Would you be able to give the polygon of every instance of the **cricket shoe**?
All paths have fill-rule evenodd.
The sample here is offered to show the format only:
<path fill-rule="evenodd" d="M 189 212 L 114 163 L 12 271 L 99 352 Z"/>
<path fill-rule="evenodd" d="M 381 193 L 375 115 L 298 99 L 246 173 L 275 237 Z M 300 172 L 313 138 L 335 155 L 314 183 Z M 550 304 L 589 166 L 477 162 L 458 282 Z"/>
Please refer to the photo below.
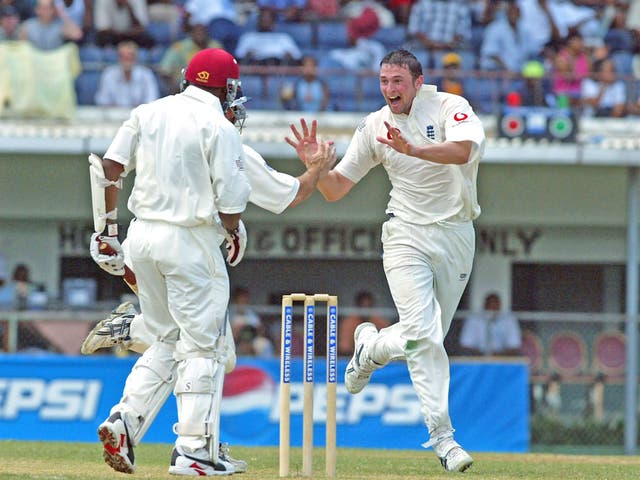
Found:
<path fill-rule="evenodd" d="M 372 372 L 381 366 L 369 358 L 365 350 L 365 341 L 372 336 L 377 334 L 377 330 L 374 324 L 370 322 L 364 322 L 355 329 L 354 336 L 354 354 L 347 366 L 345 373 L 345 385 L 350 394 L 354 394 L 358 393 L 366 386 L 370 379 Z"/>
<path fill-rule="evenodd" d="M 235 469 L 232 464 L 219 458 L 217 462 L 210 461 L 209 451 L 203 448 L 199 449 L 192 453 L 185 453 L 181 447 L 176 446 L 173 450 L 170 467 L 169 468 L 169 473 L 174 475 L 195 476 L 225 476 L 235 473 Z"/>
<path fill-rule="evenodd" d="M 473 465 L 473 458 L 451 437 L 443 440 L 434 446 L 434 449 L 439 458 L 442 465 L 447 472 L 463 472 Z"/>
<path fill-rule="evenodd" d="M 121 413 L 116 411 L 105 421 L 98 427 L 98 436 L 103 445 L 103 458 L 107 464 L 117 471 L 130 474 L 135 472 L 135 464 L 133 448 L 130 439 L 127 426 Z"/>
<path fill-rule="evenodd" d="M 235 473 L 243 473 L 247 471 L 248 465 L 246 461 L 238 459 L 231 457 L 229 445 L 225 442 L 221 442 L 219 445 L 219 459 L 224 462 L 232 464 L 235 470 Z"/>
<path fill-rule="evenodd" d="M 90 332 L 81 347 L 81 353 L 86 355 L 94 353 L 97 349 L 110 348 L 119 345 L 124 349 L 128 348 L 131 341 L 130 334 L 130 325 L 132 321 L 137 313 L 133 305 L 129 302 L 125 302 L 112 311 L 109 317 L 99 322 Z"/>

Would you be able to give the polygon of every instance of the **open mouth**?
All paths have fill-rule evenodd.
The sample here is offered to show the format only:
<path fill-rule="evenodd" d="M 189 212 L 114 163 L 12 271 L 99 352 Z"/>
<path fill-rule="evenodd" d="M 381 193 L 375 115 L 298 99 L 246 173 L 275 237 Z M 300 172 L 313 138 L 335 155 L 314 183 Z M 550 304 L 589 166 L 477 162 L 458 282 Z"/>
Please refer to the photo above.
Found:
<path fill-rule="evenodd" d="M 401 97 L 397 96 L 393 96 L 395 97 L 387 97 L 387 100 L 390 107 L 396 107 L 400 105 L 401 101 Z"/>

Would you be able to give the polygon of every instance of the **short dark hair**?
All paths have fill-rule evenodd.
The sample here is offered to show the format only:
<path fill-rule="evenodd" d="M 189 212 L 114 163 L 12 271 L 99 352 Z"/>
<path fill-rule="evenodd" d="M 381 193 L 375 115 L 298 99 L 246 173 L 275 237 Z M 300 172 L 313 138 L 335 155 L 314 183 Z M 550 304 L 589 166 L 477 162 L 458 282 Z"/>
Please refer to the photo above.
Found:
<path fill-rule="evenodd" d="M 404 66 L 409 70 L 414 80 L 423 74 L 421 64 L 414 54 L 405 49 L 397 49 L 386 54 L 380 62 L 380 67 L 384 64 Z"/>

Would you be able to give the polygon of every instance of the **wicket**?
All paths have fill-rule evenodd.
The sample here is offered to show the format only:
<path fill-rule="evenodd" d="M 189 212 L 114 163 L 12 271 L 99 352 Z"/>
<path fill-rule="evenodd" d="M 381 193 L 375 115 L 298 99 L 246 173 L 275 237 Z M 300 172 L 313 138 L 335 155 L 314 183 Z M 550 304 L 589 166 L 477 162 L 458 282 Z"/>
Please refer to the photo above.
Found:
<path fill-rule="evenodd" d="M 279 449 L 279 477 L 290 476 L 290 406 L 291 358 L 293 311 L 293 302 L 304 302 L 304 321 L 305 341 L 304 346 L 303 421 L 302 470 L 304 476 L 312 476 L 313 444 L 313 410 L 314 364 L 315 302 L 327 302 L 327 312 L 326 387 L 327 392 L 326 409 L 326 452 L 325 463 L 327 477 L 336 477 L 336 399 L 337 377 L 337 335 L 338 297 L 326 294 L 314 294 L 295 293 L 282 296 L 282 317 L 280 381 L 280 426 Z"/>

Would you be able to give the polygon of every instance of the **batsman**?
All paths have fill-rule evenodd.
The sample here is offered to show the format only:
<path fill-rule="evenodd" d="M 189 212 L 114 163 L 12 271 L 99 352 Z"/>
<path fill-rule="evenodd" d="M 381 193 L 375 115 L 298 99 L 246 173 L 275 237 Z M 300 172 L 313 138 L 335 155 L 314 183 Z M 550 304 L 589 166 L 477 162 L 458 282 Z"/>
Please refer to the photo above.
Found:
<path fill-rule="evenodd" d="M 138 316 L 131 305 L 123 304 L 93 330 L 83 344 L 82 352 L 87 353 L 118 343 L 142 353 L 127 382 L 121 402 L 112 408 L 112 416 L 99 427 L 99 435 L 104 445 L 104 460 L 116 470 L 131 473 L 135 470 L 133 447 L 140 441 L 172 390 L 178 400 L 179 421 L 173 428 L 178 435 L 169 472 L 180 475 L 225 475 L 246 470 L 246 463 L 230 457 L 224 445 L 218 442 L 219 411 L 224 373 L 230 371 L 235 364 L 235 349 L 231 335 L 224 335 L 227 320 L 223 320 L 216 339 L 216 351 L 213 360 L 215 372 L 208 381 L 203 379 L 201 385 L 203 390 L 209 389 L 207 416 L 202 423 L 182 421 L 180 414 L 181 400 L 188 398 L 189 393 L 182 391 L 179 375 L 181 365 L 177 361 L 171 370 L 169 363 L 157 364 L 148 361 L 159 347 L 156 326 L 157 306 L 145 309 L 143 279 L 133 273 L 138 273 L 139 265 L 133 258 L 134 237 L 130 235 L 122 247 L 108 236 L 108 227 L 106 234 L 97 233 L 92 237 L 91 252 L 93 259 L 105 270 L 112 274 L 121 275 L 134 291 L 138 290 L 143 315 Z M 314 190 L 321 171 L 327 171 L 335 161 L 335 148 L 328 142 L 320 146 L 304 174 L 297 178 L 275 171 L 252 149 L 242 146 L 244 172 L 258 188 L 251 191 L 249 200 L 276 213 L 307 199 Z M 100 202 L 101 197 L 109 198 L 108 191 L 101 196 L 100 188 L 112 189 L 121 187 L 118 179 L 110 179 L 108 175 L 101 175 L 97 156 L 91 156 L 90 163 L 96 232 L 101 232 L 100 218 L 109 219 L 118 215 L 112 211 L 115 203 Z M 237 231 L 229 232 L 224 227 L 217 227 L 218 236 L 214 242 L 201 245 L 210 249 L 213 257 L 220 255 L 218 245 L 226 238 L 227 263 L 233 266 L 238 264 L 242 258 L 246 244 L 246 232 L 240 220 Z M 229 97 L 220 105 L 229 126 L 245 119 L 243 100 Z M 142 380 L 151 392 L 146 403 L 132 401 L 131 391 L 135 391 Z M 193 63 L 198 61 L 197 54 L 185 72 L 185 79 L 190 83 L 197 82 L 197 71 L 194 78 Z M 196 448 L 185 446 L 180 437 L 197 437 Z M 211 216 L 224 226 L 225 215 L 219 211 Z M 140 219 L 136 219 L 131 224 L 130 231 Z M 218 51 L 216 61 L 224 56 Z M 105 156 L 109 163 L 110 148 Z M 119 438 L 127 439 L 116 444 Z M 187 86 L 186 93 L 193 89 Z"/>

